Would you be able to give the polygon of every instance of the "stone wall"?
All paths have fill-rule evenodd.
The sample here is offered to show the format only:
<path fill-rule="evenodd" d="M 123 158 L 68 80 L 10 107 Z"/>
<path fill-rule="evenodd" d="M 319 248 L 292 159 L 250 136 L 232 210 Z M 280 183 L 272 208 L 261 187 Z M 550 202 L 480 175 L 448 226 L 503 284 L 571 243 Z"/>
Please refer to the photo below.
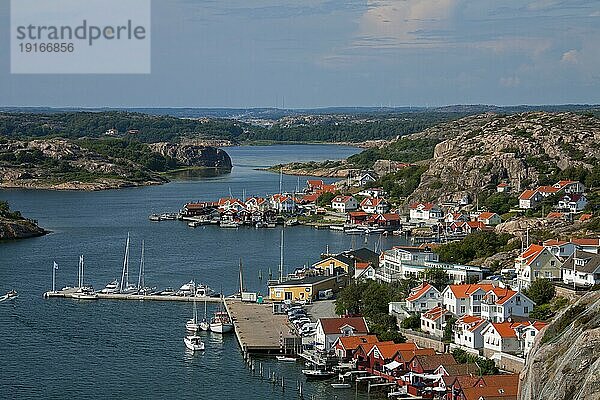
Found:
<path fill-rule="evenodd" d="M 432 348 L 438 352 L 442 353 L 446 352 L 447 348 L 447 344 L 446 344 L 440 340 L 433 337 L 406 329 L 400 329 L 400 332 L 406 337 L 408 341 L 414 342 L 416 344 L 421 348 Z"/>

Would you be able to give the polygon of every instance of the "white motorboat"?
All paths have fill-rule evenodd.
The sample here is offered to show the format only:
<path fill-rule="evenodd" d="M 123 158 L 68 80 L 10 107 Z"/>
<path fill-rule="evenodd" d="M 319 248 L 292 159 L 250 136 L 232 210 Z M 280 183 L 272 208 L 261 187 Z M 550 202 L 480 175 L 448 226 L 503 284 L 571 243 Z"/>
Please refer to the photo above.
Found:
<path fill-rule="evenodd" d="M 118 293 L 119 291 L 119 284 L 118 280 L 114 280 L 106 285 L 101 291 L 100 289 L 100 293 L 105 294 L 111 294 Z"/>
<path fill-rule="evenodd" d="M 303 369 L 302 372 L 307 378 L 320 379 L 326 379 L 331 377 L 334 376 L 334 373 L 330 371 L 321 370 L 313 369 Z"/>
<path fill-rule="evenodd" d="M 97 300 L 98 298 L 98 294 L 88 288 L 83 288 L 73 294 L 72 293 L 72 297 L 78 300 Z"/>
<path fill-rule="evenodd" d="M 297 360 L 297 358 L 286 356 L 276 356 L 276 358 L 278 361 L 287 362 L 296 362 Z"/>
<path fill-rule="evenodd" d="M 192 280 L 191 281 L 185 284 L 180 287 L 177 293 L 179 295 L 186 296 L 190 296 L 194 294 L 196 285 L 194 284 L 196 283 Z"/>
<path fill-rule="evenodd" d="M 257 223 L 256 221 L 255 227 L 258 228 L 266 228 L 268 224 L 266 222 L 262 221 L 258 221 Z"/>
<path fill-rule="evenodd" d="M 195 296 L 198 297 L 210 297 L 214 295 L 215 294 L 214 290 L 207 285 L 202 284 L 198 284 L 196 288 Z"/>
<path fill-rule="evenodd" d="M 204 304 L 204 316 L 203 320 L 199 323 L 199 329 L 203 331 L 209 331 L 210 329 L 210 325 L 208 321 L 207 320 L 207 303 L 205 299 Z"/>
<path fill-rule="evenodd" d="M 205 350 L 205 346 L 203 342 L 201 340 L 202 338 L 198 336 L 194 335 L 190 336 L 186 336 L 184 339 L 185 346 L 190 350 L 193 351 L 201 351 Z"/>
<path fill-rule="evenodd" d="M 219 225 L 220 225 L 221 228 L 233 228 L 237 229 L 239 226 L 239 224 L 235 222 L 233 222 L 221 221 Z"/>
<path fill-rule="evenodd" d="M 351 388 L 351 384 L 349 383 L 332 383 L 331 386 L 335 389 L 346 389 Z"/>
<path fill-rule="evenodd" d="M 233 330 L 233 325 L 226 311 L 220 311 L 215 312 L 213 318 L 210 323 L 210 331 L 218 333 L 225 333 L 229 332 Z"/>
<path fill-rule="evenodd" d="M 371 228 L 367 230 L 366 229 L 366 234 L 382 234 L 387 231 L 386 230 L 382 228 Z"/>
<path fill-rule="evenodd" d="M 4 295 L 0 297 L 0 302 L 2 302 L 8 300 L 12 300 L 18 297 L 18 293 L 14 290 L 11 290 Z"/>
<path fill-rule="evenodd" d="M 160 216 L 157 214 L 152 214 L 149 216 L 149 220 L 155 222 L 161 221 L 161 216 Z"/>

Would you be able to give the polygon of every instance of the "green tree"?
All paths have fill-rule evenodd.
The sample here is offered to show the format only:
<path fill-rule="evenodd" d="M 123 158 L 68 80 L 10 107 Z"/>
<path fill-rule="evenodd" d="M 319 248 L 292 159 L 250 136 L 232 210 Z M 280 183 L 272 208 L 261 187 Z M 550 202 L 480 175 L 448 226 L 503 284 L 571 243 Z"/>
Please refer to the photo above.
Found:
<path fill-rule="evenodd" d="M 440 267 L 433 267 L 423 270 L 423 278 L 433 286 L 441 292 L 450 282 L 449 278 L 444 268 Z"/>
<path fill-rule="evenodd" d="M 513 197 L 506 193 L 494 193 L 487 197 L 484 202 L 485 207 L 491 212 L 494 212 L 500 215 L 507 213 L 512 208 L 518 204 L 518 199 L 515 197 Z"/>
<path fill-rule="evenodd" d="M 492 360 L 474 355 L 469 353 L 462 349 L 457 348 L 452 351 L 452 355 L 459 364 L 474 363 L 478 366 L 480 371 L 480 375 L 493 375 L 498 373 L 499 371 L 495 364 Z"/>
<path fill-rule="evenodd" d="M 400 324 L 402 328 L 407 329 L 417 330 L 420 329 L 420 315 L 416 314 L 413 314 L 403 320 L 402 320 L 401 324 Z"/>
<path fill-rule="evenodd" d="M 452 317 L 446 321 L 446 324 L 443 331 L 443 341 L 448 343 L 452 342 L 453 336 L 453 332 L 454 326 L 456 322 L 456 317 Z"/>
<path fill-rule="evenodd" d="M 555 288 L 552 282 L 548 280 L 544 279 L 536 279 L 525 292 L 525 295 L 535 302 L 537 306 L 540 306 L 548 303 L 554 298 L 555 294 Z"/>
<path fill-rule="evenodd" d="M 509 234 L 498 234 L 493 231 L 479 231 L 467 235 L 463 240 L 449 243 L 439 246 L 435 251 L 439 254 L 440 260 L 444 262 L 465 263 L 481 258 L 488 257 L 501 251 L 510 250 L 510 245 L 507 246 L 508 242 L 513 236 Z"/>
<path fill-rule="evenodd" d="M 317 205 L 320 206 L 329 206 L 334 198 L 337 197 L 335 193 L 326 192 L 322 194 L 317 198 Z"/>

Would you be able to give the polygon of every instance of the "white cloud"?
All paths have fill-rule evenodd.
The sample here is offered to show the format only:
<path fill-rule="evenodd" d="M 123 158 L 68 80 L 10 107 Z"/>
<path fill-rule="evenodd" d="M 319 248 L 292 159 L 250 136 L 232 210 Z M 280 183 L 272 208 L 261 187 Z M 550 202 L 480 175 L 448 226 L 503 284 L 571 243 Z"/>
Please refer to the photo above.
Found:
<path fill-rule="evenodd" d="M 566 52 L 562 55 L 561 62 L 569 64 L 578 64 L 580 59 L 580 53 L 577 49 L 573 49 Z"/>

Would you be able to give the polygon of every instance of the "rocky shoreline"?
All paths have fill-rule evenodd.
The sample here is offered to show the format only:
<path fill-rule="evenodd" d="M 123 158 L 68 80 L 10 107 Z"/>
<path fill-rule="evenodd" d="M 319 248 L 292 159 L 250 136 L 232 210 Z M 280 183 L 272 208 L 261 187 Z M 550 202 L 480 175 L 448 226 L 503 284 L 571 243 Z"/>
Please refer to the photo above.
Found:
<path fill-rule="evenodd" d="M 42 236 L 50 232 L 38 226 L 36 222 L 25 219 L 9 219 L 0 217 L 0 241 L 5 240 L 13 240 Z"/>

